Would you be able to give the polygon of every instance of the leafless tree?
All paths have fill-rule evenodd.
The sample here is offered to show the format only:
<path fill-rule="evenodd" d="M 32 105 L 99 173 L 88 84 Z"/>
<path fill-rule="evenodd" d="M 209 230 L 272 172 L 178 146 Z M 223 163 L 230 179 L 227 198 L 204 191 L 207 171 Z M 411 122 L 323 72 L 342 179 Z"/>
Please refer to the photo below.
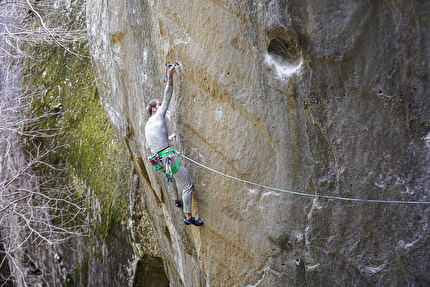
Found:
<path fill-rule="evenodd" d="M 54 183 L 62 175 L 63 169 L 50 163 L 47 158 L 51 153 L 55 153 L 59 147 L 54 136 L 62 130 L 48 130 L 40 129 L 38 123 L 47 117 L 55 116 L 56 112 L 47 112 L 35 118 L 30 118 L 27 112 L 36 93 L 24 95 L 15 90 L 15 86 L 19 85 L 19 75 L 15 75 L 13 71 L 20 73 L 11 65 L 5 74 L 11 78 L 4 80 L 0 94 L 0 242 L 2 246 L 0 267 L 8 262 L 10 273 L 0 279 L 4 283 L 14 280 L 18 286 L 27 286 L 28 269 L 25 265 L 34 266 L 39 266 L 28 250 L 37 246 L 59 244 L 75 236 L 83 236 L 89 224 L 87 216 L 88 196 L 84 191 L 83 186 L 78 183 L 66 186 L 58 186 Z M 46 276 L 45 270 L 39 268 L 38 278 L 42 279 Z M 45 144 L 36 144 L 35 138 L 41 138 L 45 139 Z"/>
<path fill-rule="evenodd" d="M 61 133 L 61 129 L 41 129 L 40 122 L 49 117 L 57 116 L 58 111 L 48 111 L 36 117 L 31 114 L 30 109 L 34 100 L 40 97 L 40 91 L 27 89 L 22 83 L 22 69 L 19 64 L 21 58 L 34 59 L 31 48 L 40 44 L 61 46 L 68 52 L 80 57 L 77 53 L 71 51 L 68 47 L 73 43 L 86 40 L 85 32 L 72 21 L 66 21 L 60 17 L 83 17 L 84 9 L 70 13 L 66 12 L 86 3 L 82 1 L 4 0 L 0 2 L 0 271 L 0 286 L 8 286 L 13 282 L 15 286 L 29 286 L 29 277 L 33 276 L 35 281 L 42 281 L 49 286 L 49 272 L 41 268 L 37 258 L 34 258 L 34 249 L 60 244 L 75 236 L 83 236 L 89 227 L 88 210 L 90 200 L 86 190 L 79 182 L 57 186 L 64 171 L 64 167 L 53 166 L 47 158 L 60 147 L 55 139 L 56 134 Z M 43 139 L 43 144 L 39 141 L 33 139 Z"/>
<path fill-rule="evenodd" d="M 28 52 L 28 47 L 43 44 L 60 46 L 68 52 L 79 57 L 86 57 L 74 52 L 69 49 L 68 44 L 86 41 L 86 35 L 83 23 L 85 16 L 85 0 L 69 0 L 65 1 L 51 0 L 2 0 L 0 3 L 0 25 L 2 29 L 0 36 L 7 46 L 1 48 L 3 57 L 31 57 L 35 56 Z"/>

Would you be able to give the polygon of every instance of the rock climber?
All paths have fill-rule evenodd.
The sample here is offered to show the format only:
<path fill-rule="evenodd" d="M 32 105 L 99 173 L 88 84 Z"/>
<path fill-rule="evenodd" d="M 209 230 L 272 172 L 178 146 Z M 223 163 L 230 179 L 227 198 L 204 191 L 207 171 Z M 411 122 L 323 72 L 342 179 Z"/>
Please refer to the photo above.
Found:
<path fill-rule="evenodd" d="M 176 66 L 171 66 L 168 71 L 167 85 L 164 94 L 163 101 L 157 99 L 151 100 L 146 108 L 150 116 L 145 127 L 145 132 L 146 140 L 152 154 L 150 160 L 155 170 L 159 170 L 164 173 L 168 183 L 169 190 L 173 187 L 177 193 L 176 181 L 182 184 L 183 189 L 182 198 L 183 203 L 184 219 L 185 224 L 199 226 L 203 224 L 202 220 L 196 219 L 191 215 L 191 210 L 193 183 L 186 170 L 176 155 L 174 150 L 169 147 L 169 140 L 174 140 L 177 135 L 168 136 L 168 131 L 165 119 L 165 115 L 172 97 L 173 89 L 173 76 L 176 71 Z M 183 206 L 181 202 L 178 198 L 175 202 L 175 206 L 179 207 Z"/>

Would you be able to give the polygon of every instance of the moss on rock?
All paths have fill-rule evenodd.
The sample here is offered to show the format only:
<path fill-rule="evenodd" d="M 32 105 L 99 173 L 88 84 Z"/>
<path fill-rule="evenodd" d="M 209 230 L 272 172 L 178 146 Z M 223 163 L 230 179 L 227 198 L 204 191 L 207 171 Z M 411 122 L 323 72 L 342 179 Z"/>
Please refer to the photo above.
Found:
<path fill-rule="evenodd" d="M 37 91 L 38 96 L 31 106 L 31 117 L 37 117 L 48 112 L 55 112 L 53 116 L 46 118 L 37 127 L 49 135 L 54 135 L 55 140 L 59 147 L 56 152 L 49 155 L 48 163 L 67 167 L 65 182 L 73 182 L 92 190 L 99 200 L 101 219 L 97 224 L 94 232 L 96 236 L 101 235 L 106 238 L 128 220 L 128 195 L 131 175 L 133 168 L 131 161 L 110 126 L 100 103 L 94 78 L 90 58 L 79 58 L 67 52 L 60 47 L 42 45 L 35 48 L 34 52 L 39 57 L 38 61 L 25 60 L 24 65 L 24 81 L 31 91 Z M 88 55 L 88 43 L 76 43 L 68 48 L 82 55 Z M 46 146 L 51 138 L 40 138 L 34 141 L 43 142 Z"/>

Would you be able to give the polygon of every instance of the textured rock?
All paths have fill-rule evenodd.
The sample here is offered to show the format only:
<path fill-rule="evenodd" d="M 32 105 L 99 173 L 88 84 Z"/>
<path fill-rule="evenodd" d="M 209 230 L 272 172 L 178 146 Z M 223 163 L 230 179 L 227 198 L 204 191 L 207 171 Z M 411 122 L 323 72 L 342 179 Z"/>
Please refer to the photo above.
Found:
<path fill-rule="evenodd" d="M 146 160 L 148 153 L 144 140 L 145 106 L 150 99 L 162 97 L 164 65 L 177 60 L 182 66 L 175 80 L 175 92 L 167 118 L 170 132 L 180 135 L 176 147 L 190 157 L 212 168 L 243 179 L 278 188 L 313 194 L 366 199 L 414 201 L 429 201 L 429 78 L 429 21 L 430 5 L 416 1 L 337 1 L 328 3 L 311 1 L 117 1 L 88 0 L 87 18 L 93 64 L 102 103 L 110 122 L 129 150 L 145 186 L 144 201 L 151 218 L 168 277 L 174 286 L 354 286 L 421 286 L 430 284 L 429 267 L 428 205 L 353 202 L 291 195 L 244 184 L 215 174 L 183 160 L 195 184 L 194 210 L 206 223 L 200 228 L 183 226 L 181 212 L 173 207 L 173 200 L 160 175 L 154 173 Z"/>

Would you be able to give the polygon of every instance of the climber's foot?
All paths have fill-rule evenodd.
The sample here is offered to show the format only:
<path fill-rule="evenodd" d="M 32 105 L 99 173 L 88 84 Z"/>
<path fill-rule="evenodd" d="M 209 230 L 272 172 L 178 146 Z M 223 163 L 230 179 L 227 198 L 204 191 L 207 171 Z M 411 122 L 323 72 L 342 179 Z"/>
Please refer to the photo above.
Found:
<path fill-rule="evenodd" d="M 178 208 L 182 207 L 182 203 L 181 200 L 177 199 L 176 201 L 175 199 L 175 207 L 179 207 Z"/>
<path fill-rule="evenodd" d="M 184 222 L 187 226 L 188 225 L 192 224 L 196 226 L 200 226 L 204 223 L 203 222 L 202 220 L 198 220 L 193 217 L 195 216 L 192 216 L 190 220 L 187 220 L 187 219 L 184 215 L 185 219 L 184 217 Z"/>

